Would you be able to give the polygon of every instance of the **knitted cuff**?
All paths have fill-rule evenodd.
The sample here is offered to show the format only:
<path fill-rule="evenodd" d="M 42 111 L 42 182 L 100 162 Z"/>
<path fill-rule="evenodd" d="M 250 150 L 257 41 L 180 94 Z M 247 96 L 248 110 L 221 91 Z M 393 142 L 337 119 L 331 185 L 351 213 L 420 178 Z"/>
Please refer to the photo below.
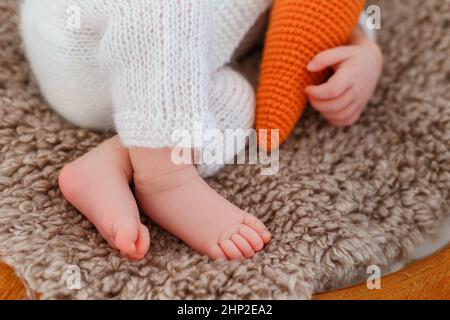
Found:
<path fill-rule="evenodd" d="M 204 143 L 202 139 L 202 131 L 205 126 L 205 118 L 191 119 L 187 120 L 185 117 L 180 119 L 170 118 L 153 117 L 149 115 L 145 117 L 140 113 L 125 112 L 116 114 L 115 118 L 116 130 L 125 147 L 136 147 L 160 149 L 161 148 L 172 148 L 176 147 L 183 148 L 199 149 L 203 147 Z"/>

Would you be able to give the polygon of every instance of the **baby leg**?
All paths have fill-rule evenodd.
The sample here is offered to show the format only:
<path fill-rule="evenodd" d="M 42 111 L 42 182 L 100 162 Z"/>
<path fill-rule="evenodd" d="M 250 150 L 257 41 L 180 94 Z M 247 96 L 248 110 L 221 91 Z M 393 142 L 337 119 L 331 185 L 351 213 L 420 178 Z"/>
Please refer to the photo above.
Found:
<path fill-rule="evenodd" d="M 66 27 L 65 19 L 54 19 L 59 14 L 65 15 L 69 1 L 25 1 L 21 7 L 21 31 L 27 55 L 42 92 L 52 108 L 67 120 L 78 126 L 99 130 L 113 130 L 113 113 L 111 99 L 110 85 L 106 71 L 101 68 L 97 56 L 100 33 L 90 32 L 73 32 Z M 142 258 L 147 252 L 150 240 L 148 230 L 140 223 L 137 205 L 129 187 L 129 182 L 133 176 L 127 150 L 122 147 L 117 137 L 104 143 L 79 159 L 64 167 L 59 178 L 60 189 L 68 201 L 81 211 L 95 226 L 112 247 L 117 248 L 125 256 L 135 259 Z M 59 32 L 42 32 L 46 30 L 56 30 Z"/>
<path fill-rule="evenodd" d="M 221 258 L 234 259 L 249 258 L 262 249 L 265 244 L 269 242 L 271 235 L 262 222 L 252 215 L 241 210 L 214 191 L 201 177 L 193 165 L 175 165 L 171 159 L 171 149 L 130 149 L 130 157 L 134 170 L 134 179 L 136 190 L 136 197 L 143 211 L 155 222 L 188 244 L 195 250 L 214 259 Z M 254 94 L 252 89 L 242 76 L 228 68 L 222 68 L 213 77 L 213 85 L 210 92 L 211 113 L 215 120 L 215 125 L 220 129 L 247 129 L 252 127 L 254 110 Z M 209 169 L 201 166 L 200 169 Z"/>
<path fill-rule="evenodd" d="M 172 162 L 170 149 L 140 149 L 130 149 L 130 156 L 134 170 L 134 180 L 136 191 L 136 197 L 141 208 L 153 221 L 185 242 L 195 250 L 214 259 L 223 258 L 233 259 L 250 258 L 270 240 L 270 233 L 261 221 L 255 217 L 239 209 L 216 192 L 201 178 L 193 165 L 177 165 Z"/>
<path fill-rule="evenodd" d="M 120 251 L 122 255 L 134 259 L 142 259 L 148 251 L 150 242 L 149 231 L 140 221 L 139 211 L 134 197 L 129 186 L 133 173 L 127 150 L 121 144 L 119 138 L 115 137 L 105 142 L 82 157 L 65 166 L 60 174 L 59 181 L 60 188 L 66 199 L 92 222 L 104 238 L 112 247 Z"/>

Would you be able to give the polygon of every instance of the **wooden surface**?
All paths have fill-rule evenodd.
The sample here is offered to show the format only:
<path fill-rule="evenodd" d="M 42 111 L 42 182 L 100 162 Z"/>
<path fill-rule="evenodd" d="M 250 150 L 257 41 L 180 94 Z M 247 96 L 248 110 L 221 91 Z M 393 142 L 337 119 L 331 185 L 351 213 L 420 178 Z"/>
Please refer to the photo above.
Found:
<path fill-rule="evenodd" d="M 401 271 L 385 277 L 381 281 L 382 290 L 369 290 L 365 283 L 360 285 L 344 289 L 334 292 L 322 294 L 315 297 L 315 299 L 320 300 L 371 299 L 375 300 L 400 299 L 441 299 L 450 300 L 450 247 L 433 256 L 413 264 Z M 12 269 L 4 264 L 0 263 L 0 300 L 11 299 L 9 300 L 26 299 L 26 292 L 24 287 L 20 280 L 16 277 Z"/>
<path fill-rule="evenodd" d="M 433 256 L 417 262 L 398 272 L 382 278 L 381 283 L 381 290 L 368 290 L 366 283 L 356 286 L 316 296 L 315 299 L 320 300 L 344 300 L 348 299 L 355 300 L 391 300 L 402 299 L 400 300 L 431 299 L 450 300 L 450 247 Z"/>
<path fill-rule="evenodd" d="M 26 292 L 24 287 L 21 281 L 16 277 L 14 272 L 11 268 L 4 264 L 0 263 L 0 300 L 21 300 L 26 298 Z"/>

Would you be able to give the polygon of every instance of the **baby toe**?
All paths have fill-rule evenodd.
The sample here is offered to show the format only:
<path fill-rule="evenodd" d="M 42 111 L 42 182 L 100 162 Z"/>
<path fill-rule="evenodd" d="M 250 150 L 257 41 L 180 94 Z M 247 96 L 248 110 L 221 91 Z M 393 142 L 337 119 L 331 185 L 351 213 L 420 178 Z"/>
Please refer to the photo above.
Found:
<path fill-rule="evenodd" d="M 227 259 L 227 257 L 224 252 L 220 246 L 216 244 L 216 245 L 211 246 L 208 250 L 205 251 L 209 257 L 210 258 L 213 260 L 223 259 Z"/>
<path fill-rule="evenodd" d="M 259 234 L 253 229 L 246 225 L 240 225 L 238 229 L 238 233 L 245 239 L 249 242 L 255 251 L 260 251 L 264 247 L 264 243 L 263 240 Z"/>
<path fill-rule="evenodd" d="M 114 232 L 114 239 L 116 247 L 120 251 L 123 256 L 130 257 L 136 254 L 137 250 L 136 246 L 137 238 L 138 240 L 139 227 L 125 224 L 121 224 Z"/>
<path fill-rule="evenodd" d="M 250 244 L 247 240 L 240 235 L 239 234 L 235 234 L 231 236 L 231 240 L 238 248 L 244 256 L 246 258 L 251 258 L 255 253 L 252 246 Z"/>
<path fill-rule="evenodd" d="M 136 250 L 135 254 L 130 255 L 130 258 L 133 259 L 139 260 L 144 258 L 148 251 L 150 246 L 150 235 L 148 230 L 145 226 L 141 224 L 140 227 L 139 233 L 137 239 L 135 243 Z"/>
<path fill-rule="evenodd" d="M 239 249 L 231 240 L 227 239 L 226 239 L 219 244 L 221 248 L 227 257 L 231 260 L 238 260 L 243 258 L 243 256 L 240 250 Z"/>
<path fill-rule="evenodd" d="M 258 219 L 254 216 L 250 214 L 246 213 L 243 220 L 244 224 L 251 228 L 255 230 L 263 240 L 264 244 L 268 243 L 271 239 L 271 235 L 269 231 L 265 225 Z"/>

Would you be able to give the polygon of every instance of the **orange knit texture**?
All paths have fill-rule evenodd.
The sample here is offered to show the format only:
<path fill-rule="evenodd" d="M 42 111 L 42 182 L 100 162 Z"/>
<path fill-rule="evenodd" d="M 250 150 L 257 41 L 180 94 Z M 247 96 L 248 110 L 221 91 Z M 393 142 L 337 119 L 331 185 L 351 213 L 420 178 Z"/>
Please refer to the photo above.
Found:
<path fill-rule="evenodd" d="M 275 0 L 268 30 L 261 69 L 260 82 L 257 96 L 256 121 L 256 130 L 267 129 L 269 133 L 266 146 L 260 139 L 260 147 L 271 150 L 279 146 L 270 140 L 270 133 L 272 129 L 280 129 L 279 144 L 283 143 L 294 129 L 308 102 L 305 90 L 307 86 L 320 84 L 326 80 L 327 72 L 317 73 L 310 73 L 306 68 L 309 62 L 320 52 L 347 44 L 357 24 L 365 2 L 364 0 Z"/>

